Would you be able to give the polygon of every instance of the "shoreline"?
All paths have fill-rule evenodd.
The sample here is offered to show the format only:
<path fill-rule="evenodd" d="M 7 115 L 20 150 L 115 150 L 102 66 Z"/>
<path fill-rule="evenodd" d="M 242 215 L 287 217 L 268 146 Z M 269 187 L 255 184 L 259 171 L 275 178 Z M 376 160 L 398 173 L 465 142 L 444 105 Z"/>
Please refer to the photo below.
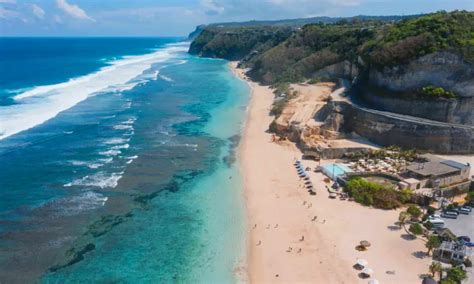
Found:
<path fill-rule="evenodd" d="M 317 281 L 321 283 L 367 283 L 369 279 L 375 278 L 384 283 L 419 283 L 421 274 L 428 273 L 428 267 L 431 261 L 426 258 L 419 258 L 418 254 L 426 251 L 423 240 L 417 239 L 409 242 L 403 238 L 404 233 L 403 229 L 397 229 L 394 224 L 398 219 L 399 210 L 386 211 L 364 207 L 356 203 L 329 199 L 325 188 L 324 177 L 319 173 L 310 173 L 318 195 L 312 197 L 303 189 L 292 164 L 294 158 L 301 158 L 301 153 L 292 142 L 277 143 L 271 142 L 271 134 L 265 132 L 273 118 L 269 114 L 274 96 L 271 89 L 246 79 L 243 69 L 237 69 L 237 62 L 232 62 L 228 65 L 234 74 L 249 84 L 251 93 L 241 141 L 238 151 L 239 166 L 242 175 L 244 208 L 247 227 L 247 273 L 249 283 L 285 283 L 296 282 L 305 283 Z M 361 279 L 353 266 L 359 257 L 369 261 L 369 266 L 375 271 L 374 278 Z M 368 239 L 374 245 L 366 252 L 358 252 L 354 248 L 360 240 Z M 304 161 L 305 166 L 316 167 L 315 161 Z M 316 222 L 311 220 L 317 216 Z"/>

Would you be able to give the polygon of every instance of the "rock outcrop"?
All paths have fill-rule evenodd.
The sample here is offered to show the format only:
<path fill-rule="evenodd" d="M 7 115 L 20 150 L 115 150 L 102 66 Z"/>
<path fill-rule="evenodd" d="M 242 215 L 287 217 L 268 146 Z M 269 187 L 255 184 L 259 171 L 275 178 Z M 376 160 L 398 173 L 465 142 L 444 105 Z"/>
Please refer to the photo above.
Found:
<path fill-rule="evenodd" d="M 384 67 L 382 71 L 375 68 L 370 69 L 369 74 L 369 84 L 385 88 L 392 91 L 403 92 L 417 90 L 423 87 L 430 85 L 438 86 L 453 91 L 459 96 L 463 98 L 470 98 L 474 97 L 474 67 L 463 59 L 458 55 L 447 52 L 437 52 L 420 57 L 407 64 L 390 67 Z"/>

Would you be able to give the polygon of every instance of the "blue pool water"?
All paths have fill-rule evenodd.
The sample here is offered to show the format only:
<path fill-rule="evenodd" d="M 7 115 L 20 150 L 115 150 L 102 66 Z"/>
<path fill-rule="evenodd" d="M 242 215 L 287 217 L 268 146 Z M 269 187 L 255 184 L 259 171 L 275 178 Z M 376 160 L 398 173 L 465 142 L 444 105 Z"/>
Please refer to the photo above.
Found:
<path fill-rule="evenodd" d="M 178 38 L 108 38 L 24 39 L 0 39 L 0 282 L 86 283 L 91 282 L 153 283 L 184 282 L 228 283 L 238 281 L 234 272 L 244 257 L 244 221 L 242 217 L 241 182 L 234 155 L 238 144 L 249 93 L 248 86 L 231 74 L 226 61 L 196 58 L 187 54 L 188 43 L 182 43 Z"/>
<path fill-rule="evenodd" d="M 353 171 L 344 165 L 340 164 L 329 164 L 327 165 L 323 165 L 322 168 L 322 172 L 332 179 L 333 180 L 337 180 L 338 177 L 343 175 L 346 173 L 351 172 Z"/>

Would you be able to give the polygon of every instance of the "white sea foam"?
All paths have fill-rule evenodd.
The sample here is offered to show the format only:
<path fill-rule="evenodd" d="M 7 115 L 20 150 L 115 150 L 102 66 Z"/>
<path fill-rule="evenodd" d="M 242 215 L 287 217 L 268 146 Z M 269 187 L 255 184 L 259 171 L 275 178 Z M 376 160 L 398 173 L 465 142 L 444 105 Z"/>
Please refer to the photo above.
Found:
<path fill-rule="evenodd" d="M 112 145 L 125 143 L 130 141 L 130 138 L 112 138 L 104 142 L 105 144 Z"/>
<path fill-rule="evenodd" d="M 81 161 L 74 160 L 70 161 L 70 163 L 75 166 L 85 166 L 91 169 L 96 169 L 104 165 L 104 163 L 100 163 L 100 159 L 98 162 L 93 162 Z"/>
<path fill-rule="evenodd" d="M 57 202 L 65 209 L 60 215 L 72 216 L 80 213 L 84 211 L 91 210 L 104 206 L 108 199 L 108 198 L 99 193 L 91 191 L 87 191 L 80 195 L 65 198 Z"/>
<path fill-rule="evenodd" d="M 107 164 L 113 161 L 113 158 L 112 157 L 108 158 L 102 158 L 97 160 L 104 164 Z"/>
<path fill-rule="evenodd" d="M 113 126 L 114 129 L 119 130 L 132 130 L 134 129 L 132 125 L 123 124 L 120 124 Z"/>
<path fill-rule="evenodd" d="M 117 145 L 112 147 L 111 149 L 117 150 L 118 149 L 127 149 L 129 148 L 129 144 L 123 144 L 121 145 Z"/>
<path fill-rule="evenodd" d="M 187 45 L 170 45 L 152 53 L 139 56 L 130 56 L 111 62 L 111 64 L 94 73 L 71 79 L 69 81 L 53 85 L 39 86 L 16 95 L 14 98 L 17 104 L 0 107 L 0 140 L 40 124 L 54 117 L 61 112 L 70 108 L 91 96 L 114 86 L 120 86 L 123 88 L 134 88 L 133 84 L 126 84 L 141 74 L 155 63 L 164 61 L 172 57 L 179 52 L 185 52 L 187 49 Z"/>
<path fill-rule="evenodd" d="M 126 162 L 126 164 L 131 164 L 134 160 L 138 158 L 138 156 L 136 155 L 134 156 L 127 157 L 124 159 L 128 160 Z"/>
<path fill-rule="evenodd" d="M 160 75 L 160 78 L 166 81 L 170 82 L 174 82 L 174 80 L 169 77 L 168 77 L 164 75 Z"/>
<path fill-rule="evenodd" d="M 108 174 L 102 172 L 92 175 L 88 175 L 82 178 L 73 181 L 64 185 L 66 187 L 77 186 L 98 187 L 102 189 L 107 188 L 115 188 L 117 185 L 119 180 L 122 178 L 123 172 Z"/>
<path fill-rule="evenodd" d="M 120 150 L 112 149 L 110 150 L 99 152 L 100 155 L 107 156 L 115 156 L 122 153 L 121 152 Z"/>

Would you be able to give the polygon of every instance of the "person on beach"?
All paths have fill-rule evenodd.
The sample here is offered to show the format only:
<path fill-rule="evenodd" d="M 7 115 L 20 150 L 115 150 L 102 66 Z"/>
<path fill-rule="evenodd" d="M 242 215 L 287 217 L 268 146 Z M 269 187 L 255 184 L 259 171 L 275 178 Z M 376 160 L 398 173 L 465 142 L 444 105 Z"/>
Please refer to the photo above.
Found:
<path fill-rule="evenodd" d="M 300 241 L 304 241 L 304 237 L 303 235 L 300 239 Z"/>
<path fill-rule="evenodd" d="M 258 241 L 257 246 L 260 246 L 262 242 L 261 241 L 260 239 L 259 242 Z"/>

